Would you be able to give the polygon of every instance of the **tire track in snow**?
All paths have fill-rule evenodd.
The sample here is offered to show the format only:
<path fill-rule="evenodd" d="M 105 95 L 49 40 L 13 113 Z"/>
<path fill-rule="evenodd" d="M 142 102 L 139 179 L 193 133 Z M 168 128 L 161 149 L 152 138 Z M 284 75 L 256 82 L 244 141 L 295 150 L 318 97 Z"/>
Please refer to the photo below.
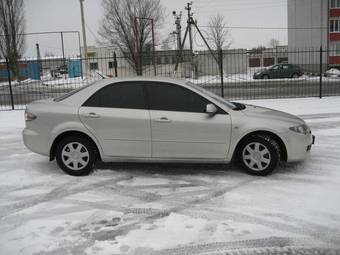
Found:
<path fill-rule="evenodd" d="M 2 207 L 0 213 L 0 221 L 6 217 L 12 214 L 17 212 L 37 205 L 46 202 L 51 202 L 49 201 L 60 199 L 72 195 L 89 190 L 101 187 L 106 184 L 117 182 L 124 180 L 127 180 L 131 178 L 130 176 L 124 176 L 120 177 L 117 177 L 106 180 L 88 184 L 81 185 L 73 180 L 56 187 L 46 194 L 42 195 L 38 195 L 33 198 L 11 205 Z"/>
<path fill-rule="evenodd" d="M 186 210 L 185 213 L 190 216 L 198 218 L 210 219 L 227 220 L 232 220 L 236 222 L 255 224 L 261 225 L 276 230 L 282 231 L 299 235 L 308 236 L 313 238 L 317 240 L 320 240 L 335 247 L 340 247 L 340 230 L 333 228 L 323 226 L 291 217 L 282 215 L 280 215 L 285 221 L 284 223 L 275 221 L 257 216 L 250 215 L 243 213 L 223 210 L 219 210 L 214 208 L 206 208 L 199 211 L 194 211 Z M 293 225 L 289 223 L 295 223 Z"/>

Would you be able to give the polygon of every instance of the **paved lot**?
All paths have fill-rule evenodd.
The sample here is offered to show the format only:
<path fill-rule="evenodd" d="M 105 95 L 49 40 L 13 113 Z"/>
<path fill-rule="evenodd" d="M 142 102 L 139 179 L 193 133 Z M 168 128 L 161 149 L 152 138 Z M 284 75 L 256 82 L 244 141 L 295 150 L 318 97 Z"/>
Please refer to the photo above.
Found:
<path fill-rule="evenodd" d="M 210 165 L 111 164 L 98 164 L 97 169 L 92 175 L 80 178 L 68 176 L 59 170 L 55 162 L 49 163 L 47 158 L 29 152 L 24 146 L 21 139 L 21 131 L 23 126 L 22 111 L 0 112 L 0 254 L 255 254 L 340 254 L 340 115 L 311 115 L 305 116 L 317 138 L 317 143 L 313 149 L 310 160 L 297 164 L 281 165 L 275 173 L 266 177 L 256 177 L 244 174 L 238 166 Z"/>

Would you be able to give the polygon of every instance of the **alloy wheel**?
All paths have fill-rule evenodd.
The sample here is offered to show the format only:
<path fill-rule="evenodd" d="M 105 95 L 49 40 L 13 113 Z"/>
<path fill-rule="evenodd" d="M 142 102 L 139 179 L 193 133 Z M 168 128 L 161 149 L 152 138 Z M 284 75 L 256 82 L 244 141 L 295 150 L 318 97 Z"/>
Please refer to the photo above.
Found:
<path fill-rule="evenodd" d="M 82 144 L 78 142 L 70 142 L 63 147 L 61 157 L 64 164 L 69 168 L 73 170 L 81 170 L 86 167 L 89 162 L 90 158 L 89 153 L 86 147 Z"/>
<path fill-rule="evenodd" d="M 242 158 L 245 165 L 250 169 L 254 171 L 262 171 L 264 170 L 270 165 L 271 161 L 271 156 L 270 152 L 266 146 L 261 143 L 257 142 L 251 142 L 253 143 L 249 143 L 246 147 L 245 146 L 242 152 Z"/>

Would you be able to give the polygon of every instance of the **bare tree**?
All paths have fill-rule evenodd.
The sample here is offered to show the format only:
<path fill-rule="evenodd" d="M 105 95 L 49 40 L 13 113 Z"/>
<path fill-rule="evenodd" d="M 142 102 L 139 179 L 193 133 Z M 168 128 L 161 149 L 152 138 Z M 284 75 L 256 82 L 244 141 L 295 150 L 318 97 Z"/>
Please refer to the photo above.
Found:
<path fill-rule="evenodd" d="M 101 25 L 99 34 L 105 43 L 119 48 L 122 53 L 126 56 L 132 66 L 136 71 L 138 75 L 142 75 L 141 63 L 140 63 L 147 44 L 151 44 L 151 21 L 149 19 L 153 19 L 155 26 L 162 24 L 164 9 L 159 0 L 102 0 L 102 4 L 104 12 L 104 16 Z M 136 21 L 135 17 L 146 18 L 146 19 L 139 19 Z"/>
<path fill-rule="evenodd" d="M 208 30 L 209 39 L 213 44 L 213 48 L 217 50 L 224 49 L 228 49 L 231 45 L 232 44 L 231 37 L 231 32 L 229 28 L 227 28 L 227 25 L 222 14 L 215 14 L 217 15 L 211 17 L 209 23 L 209 32 Z"/>
<path fill-rule="evenodd" d="M 23 34 L 25 29 L 24 12 L 24 5 L 23 0 L 0 0 L 0 53 L 3 58 L 7 58 L 9 62 L 9 68 L 17 79 L 19 79 L 19 71 L 17 61 L 21 56 L 23 52 L 24 48 L 24 36 Z"/>
<path fill-rule="evenodd" d="M 280 45 L 280 41 L 278 39 L 272 38 L 269 42 L 268 46 L 271 48 L 275 48 Z"/>

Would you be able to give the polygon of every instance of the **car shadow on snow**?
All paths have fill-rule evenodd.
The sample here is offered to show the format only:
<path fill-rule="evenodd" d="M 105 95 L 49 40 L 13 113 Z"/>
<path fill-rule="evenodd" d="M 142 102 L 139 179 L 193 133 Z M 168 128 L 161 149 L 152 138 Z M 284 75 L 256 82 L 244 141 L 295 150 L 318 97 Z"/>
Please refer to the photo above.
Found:
<path fill-rule="evenodd" d="M 211 175 L 216 175 L 237 174 L 244 174 L 243 170 L 235 164 L 206 164 L 184 163 L 121 163 L 110 163 L 98 162 L 95 167 L 95 171 L 109 170 L 113 170 L 117 172 L 141 174 L 153 174 L 176 175 L 198 175 L 202 174 Z"/>
<path fill-rule="evenodd" d="M 149 174 L 170 175 L 193 175 L 228 176 L 237 176 L 248 175 L 237 162 L 235 162 L 228 164 L 214 164 L 208 163 L 204 164 L 192 163 L 145 163 L 115 162 L 106 163 L 102 162 L 96 162 L 94 170 L 95 174 L 101 173 L 105 171 L 120 172 L 125 174 L 127 173 L 141 175 Z M 43 174 L 54 175 L 63 175 L 65 174 L 57 165 L 56 161 L 50 162 L 43 160 L 39 160 L 30 165 L 30 171 L 33 169 Z M 302 163 L 280 163 L 276 169 L 266 177 L 278 174 L 293 174 L 299 172 Z"/>
<path fill-rule="evenodd" d="M 228 164 L 219 164 L 177 163 L 115 163 L 110 163 L 98 162 L 95 167 L 95 171 L 109 170 L 113 170 L 117 172 L 128 173 L 126 172 L 137 174 L 153 174 L 176 175 L 198 175 L 223 176 L 236 176 L 249 175 L 235 162 Z M 284 173 L 289 174 L 298 172 L 301 165 L 301 163 L 280 163 L 277 168 L 277 169 L 267 176 L 274 175 L 278 173 L 282 174 Z M 260 178 L 262 176 L 257 176 Z"/>

